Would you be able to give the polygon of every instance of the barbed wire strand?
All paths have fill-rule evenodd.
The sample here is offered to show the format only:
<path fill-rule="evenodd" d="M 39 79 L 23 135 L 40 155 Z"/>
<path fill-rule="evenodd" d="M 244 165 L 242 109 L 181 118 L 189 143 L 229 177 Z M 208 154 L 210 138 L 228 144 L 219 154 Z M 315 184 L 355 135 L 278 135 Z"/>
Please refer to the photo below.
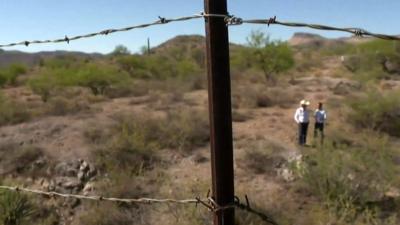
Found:
<path fill-rule="evenodd" d="M 143 198 L 128 199 L 122 198 L 107 197 L 99 196 L 92 196 L 73 194 L 67 194 L 56 192 L 50 192 L 19 187 L 4 186 L 0 186 L 0 189 L 11 191 L 19 192 L 23 192 L 40 195 L 51 197 L 55 197 L 70 198 L 85 200 L 100 201 L 105 201 L 121 203 L 143 203 L 147 204 L 156 203 L 165 203 L 188 204 L 200 204 L 199 199 L 185 199 L 181 200 L 168 198 L 166 199 Z"/>
<path fill-rule="evenodd" d="M 268 19 L 263 19 L 245 20 L 235 19 L 238 20 L 239 25 L 241 21 L 244 24 L 258 24 L 275 25 L 273 24 L 291 27 L 306 27 L 308 28 L 320 30 L 337 31 L 350 33 L 358 37 L 368 36 L 386 40 L 395 40 L 400 41 L 400 36 L 382 34 L 369 32 L 369 31 L 359 28 L 353 28 L 355 27 L 347 28 L 336 27 L 330 26 L 317 24 L 313 24 L 293 22 L 287 22 L 277 21 L 276 16 Z M 234 26 L 236 21 L 232 21 Z"/>
<path fill-rule="evenodd" d="M 209 197 L 202 199 L 199 197 L 192 199 L 175 199 L 167 198 L 163 199 L 147 198 L 136 198 L 132 199 L 120 198 L 97 196 L 92 196 L 73 194 L 68 194 L 50 191 L 51 192 L 26 188 L 1 185 L 0 189 L 8 191 L 19 192 L 17 193 L 23 192 L 37 195 L 46 196 L 52 198 L 58 197 L 65 198 L 70 198 L 83 200 L 98 201 L 105 201 L 117 203 L 140 204 L 149 204 L 164 203 L 171 204 L 169 203 L 182 204 L 189 204 L 202 205 L 208 209 L 208 211 L 215 213 L 233 208 L 237 208 L 260 217 L 264 221 L 269 223 L 273 225 L 279 225 L 271 217 L 250 207 L 247 195 L 246 196 L 246 204 L 241 203 L 239 198 L 235 196 L 235 201 L 231 204 L 220 206 L 215 202 L 213 198 Z"/>
<path fill-rule="evenodd" d="M 65 42 L 69 44 L 70 41 L 74 41 L 76 40 L 98 36 L 106 35 L 118 32 L 131 31 L 129 30 L 144 28 L 157 25 L 167 24 L 173 22 L 186 21 L 194 19 L 202 18 L 205 16 L 201 14 L 197 14 L 190 16 L 186 16 L 175 18 L 169 18 L 159 17 L 159 19 L 153 22 L 136 25 L 131 26 L 122 28 L 114 29 L 107 29 L 97 32 L 81 35 L 70 37 L 66 36 L 62 38 L 51 40 L 42 40 L 24 41 L 7 44 L 0 45 L 0 48 L 22 45 L 28 46 L 32 44 L 58 43 Z"/>
<path fill-rule="evenodd" d="M 202 18 L 224 18 L 225 22 L 229 25 L 255 24 L 278 25 L 293 27 L 305 27 L 319 30 L 338 31 L 345 32 L 353 34 L 358 37 L 368 36 L 382 39 L 387 40 L 396 40 L 400 41 L 400 37 L 398 36 L 375 33 L 370 32 L 366 30 L 359 28 L 343 28 L 324 25 L 293 22 L 287 22 L 277 21 L 276 16 L 268 19 L 244 19 L 232 15 L 214 14 L 199 13 L 194 15 L 168 19 L 168 18 L 161 17 L 157 20 L 153 22 L 136 25 L 122 28 L 114 29 L 108 29 L 97 32 L 77 36 L 69 37 L 67 35 L 63 38 L 52 40 L 42 40 L 24 41 L 7 44 L 1 44 L 0 48 L 22 45 L 28 46 L 32 44 L 59 43 L 65 42 L 68 43 L 71 41 L 98 36 L 112 34 L 112 33 L 130 31 L 130 30 L 144 28 L 157 25 L 167 24 L 173 22 L 185 21 Z"/>

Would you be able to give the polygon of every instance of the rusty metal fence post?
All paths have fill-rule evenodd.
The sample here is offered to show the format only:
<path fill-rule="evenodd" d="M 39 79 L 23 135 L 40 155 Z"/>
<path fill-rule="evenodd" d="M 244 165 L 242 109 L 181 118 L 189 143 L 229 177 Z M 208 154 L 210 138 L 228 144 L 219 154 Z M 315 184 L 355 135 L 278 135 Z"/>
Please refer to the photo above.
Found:
<path fill-rule="evenodd" d="M 221 207 L 233 205 L 234 201 L 234 179 L 233 156 L 232 129 L 231 95 L 230 78 L 229 51 L 229 46 L 228 29 L 223 17 L 209 17 L 205 16 L 207 56 L 208 88 L 209 110 L 211 136 L 212 190 L 214 201 Z M 205 0 L 205 14 L 218 14 L 227 15 L 227 0 Z M 234 208 L 230 207 L 215 212 L 214 219 L 214 225 L 234 225 Z"/>

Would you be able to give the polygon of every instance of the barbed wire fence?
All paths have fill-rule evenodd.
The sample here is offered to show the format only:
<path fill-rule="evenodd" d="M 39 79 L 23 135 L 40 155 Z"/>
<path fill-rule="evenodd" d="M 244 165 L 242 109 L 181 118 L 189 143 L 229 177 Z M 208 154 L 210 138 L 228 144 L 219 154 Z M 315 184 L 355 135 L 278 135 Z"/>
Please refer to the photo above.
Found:
<path fill-rule="evenodd" d="M 97 32 L 74 36 L 70 36 L 65 35 L 65 37 L 51 40 L 28 40 L 5 44 L 0 44 L 0 48 L 19 46 L 29 46 L 33 44 L 64 43 L 68 44 L 72 41 L 100 36 L 106 36 L 114 33 L 130 31 L 136 29 L 141 29 L 153 26 L 163 25 L 175 22 L 187 21 L 196 19 L 223 18 L 227 26 L 251 24 L 258 24 L 270 26 L 273 25 L 278 25 L 290 27 L 302 27 L 319 30 L 336 31 L 350 33 L 358 37 L 370 37 L 387 40 L 400 41 L 400 36 L 390 35 L 370 32 L 364 29 L 351 27 L 345 28 L 316 24 L 278 21 L 276 16 L 265 19 L 244 19 L 233 15 L 213 14 L 199 13 L 197 14 L 174 18 L 159 17 L 156 21 L 120 28 L 107 29 Z M 13 191 L 18 193 L 22 192 L 30 194 L 45 196 L 52 198 L 58 197 L 61 198 L 70 198 L 91 201 L 104 201 L 117 203 L 134 204 L 184 204 L 201 205 L 205 207 L 210 211 L 216 213 L 216 212 L 232 208 L 237 208 L 253 214 L 257 216 L 266 222 L 275 225 L 279 224 L 270 217 L 270 216 L 251 207 L 247 195 L 246 202 L 243 204 L 237 196 L 234 203 L 226 206 L 220 206 L 210 197 L 202 198 L 198 197 L 189 199 L 179 199 L 167 198 L 163 199 L 151 198 L 136 198 L 132 199 L 109 197 L 59 193 L 60 192 L 51 192 L 20 187 L 5 186 L 3 185 L 0 190 Z"/>
<path fill-rule="evenodd" d="M 5 44 L 0 44 L 0 48 L 19 46 L 23 45 L 28 46 L 34 44 L 59 43 L 69 43 L 81 39 L 91 38 L 97 36 L 105 36 L 113 33 L 130 31 L 134 29 L 141 29 L 153 26 L 166 24 L 203 18 L 223 18 L 228 26 L 234 25 L 255 24 L 261 24 L 269 26 L 272 25 L 278 25 L 290 27 L 304 27 L 317 30 L 338 31 L 350 33 L 358 37 L 373 37 L 386 40 L 393 40 L 400 41 L 400 36 L 374 33 L 361 28 L 343 28 L 324 25 L 293 22 L 285 22 L 277 20 L 276 16 L 266 19 L 245 19 L 232 15 L 212 14 L 200 13 L 194 15 L 172 18 L 159 17 L 159 19 L 153 22 L 145 23 L 122 28 L 112 29 L 107 29 L 100 31 L 76 36 L 68 37 L 66 34 L 65 37 L 51 40 L 28 40 Z"/>

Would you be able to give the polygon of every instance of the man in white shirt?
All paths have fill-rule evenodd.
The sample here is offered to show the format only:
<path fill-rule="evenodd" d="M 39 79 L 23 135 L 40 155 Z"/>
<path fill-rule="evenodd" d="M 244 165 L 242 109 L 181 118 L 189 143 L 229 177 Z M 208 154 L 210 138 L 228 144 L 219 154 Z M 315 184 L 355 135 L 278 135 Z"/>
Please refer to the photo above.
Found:
<path fill-rule="evenodd" d="M 318 132 L 320 133 L 321 143 L 323 143 L 324 135 L 324 125 L 327 118 L 327 114 L 325 110 L 323 108 L 323 103 L 321 102 L 319 102 L 318 107 L 315 111 L 314 116 L 315 121 L 314 132 L 314 138 L 317 138 L 318 134 Z"/>
<path fill-rule="evenodd" d="M 299 145 L 303 146 L 304 145 L 306 144 L 307 135 L 309 122 L 309 112 L 307 108 L 307 107 L 310 103 L 309 101 L 303 100 L 300 103 L 301 106 L 297 109 L 294 115 L 294 119 L 298 125 L 298 130 L 299 138 L 298 136 Z"/>

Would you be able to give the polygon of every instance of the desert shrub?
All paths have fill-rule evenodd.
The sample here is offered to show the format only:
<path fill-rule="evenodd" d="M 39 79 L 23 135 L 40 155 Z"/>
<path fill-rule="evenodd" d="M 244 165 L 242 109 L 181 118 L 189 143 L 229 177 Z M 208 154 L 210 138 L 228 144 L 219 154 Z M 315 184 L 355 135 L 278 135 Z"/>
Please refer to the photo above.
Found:
<path fill-rule="evenodd" d="M 396 174 L 397 169 L 391 159 L 392 151 L 385 137 L 376 136 L 373 139 L 369 133 L 363 136 L 359 146 L 355 147 L 339 148 L 335 148 L 328 144 L 321 148 L 309 153 L 304 161 L 305 165 L 301 175 L 302 180 L 312 194 L 318 197 L 325 207 L 334 211 L 336 215 L 346 217 L 342 219 L 348 222 L 355 221 L 366 213 L 371 212 L 375 212 L 374 219 L 389 218 L 386 216 L 382 218 L 383 212 L 392 214 L 396 211 L 396 207 L 389 209 L 383 207 L 386 200 L 384 196 L 389 187 L 396 184 Z"/>
<path fill-rule="evenodd" d="M 15 85 L 17 81 L 17 77 L 20 75 L 25 74 L 27 71 L 27 67 L 21 64 L 13 64 L 5 68 L 0 69 L 0 86 L 2 86 L 6 84 L 11 85 Z"/>
<path fill-rule="evenodd" d="M 107 89 L 108 88 L 116 84 L 121 84 L 125 82 L 129 82 L 130 81 L 129 77 L 125 73 L 118 71 L 118 69 L 112 66 L 104 65 L 101 66 L 93 64 L 87 66 L 84 69 L 80 70 L 76 78 L 76 84 L 81 85 L 79 86 L 89 87 L 92 91 L 94 95 L 104 94 Z"/>
<path fill-rule="evenodd" d="M 398 97 L 399 93 L 397 91 L 382 93 L 373 90 L 368 92 L 363 96 L 354 98 L 349 101 L 349 105 L 353 111 L 348 115 L 348 120 L 357 127 L 371 129 L 384 132 L 394 136 L 400 136 L 400 100 Z"/>
<path fill-rule="evenodd" d="M 165 148 L 170 148 L 177 149 L 182 151 L 186 150 L 191 150 L 197 147 L 205 145 L 209 140 L 209 130 L 208 119 L 207 114 L 198 111 L 188 110 L 181 111 L 175 110 L 167 112 L 167 117 L 162 125 L 161 130 L 162 132 L 160 136 L 161 138 L 161 146 Z"/>
<path fill-rule="evenodd" d="M 140 170 L 151 168 L 152 164 L 156 159 L 154 156 L 155 151 L 160 149 L 169 148 L 180 150 L 190 150 L 196 147 L 201 146 L 208 142 L 209 136 L 207 117 L 204 117 L 201 113 L 193 111 L 169 111 L 165 118 L 154 118 L 150 116 L 141 115 L 129 116 L 121 116 L 117 118 L 117 124 L 108 131 L 110 136 L 108 141 L 99 148 L 95 155 L 99 164 L 105 168 L 113 168 L 116 166 L 122 168 L 129 168 L 134 173 Z M 94 142 L 105 134 L 98 130 L 92 130 L 85 135 Z"/>
<path fill-rule="evenodd" d="M 31 224 L 30 218 L 31 219 L 34 212 L 34 208 L 30 201 L 26 196 L 19 193 L 12 192 L 6 191 L 2 191 L 0 194 L 0 220 L 1 224 L 6 225 L 18 225 Z"/>
<path fill-rule="evenodd" d="M 152 129 L 158 126 L 156 120 L 151 120 L 147 118 L 132 118 L 127 117 L 123 118 L 120 118 L 117 125 L 111 129 L 109 134 L 113 134 L 105 144 L 98 147 L 97 151 L 94 153 L 98 165 L 106 170 L 112 170 L 118 168 L 127 168 L 132 173 L 136 173 L 141 170 L 151 168 L 153 159 L 153 152 L 158 149 L 157 138 L 152 131 Z"/>
<path fill-rule="evenodd" d="M 22 174 L 31 172 L 29 173 L 37 172 L 33 170 L 40 169 L 36 167 L 32 164 L 44 154 L 41 149 L 37 147 L 33 146 L 21 146 L 15 143 L 7 143 L 0 146 L 0 163 L 1 161 L 0 172 L 1 174 L 16 173 Z"/>
<path fill-rule="evenodd" d="M 174 106 L 174 105 L 184 100 L 183 92 L 180 90 L 176 90 L 167 93 L 163 92 L 157 92 L 159 91 L 151 92 L 149 94 L 149 101 L 152 102 L 148 105 L 152 108 L 156 110 L 169 110 L 175 107 Z"/>
<path fill-rule="evenodd" d="M 194 59 L 187 57 L 183 57 L 179 60 L 172 58 L 162 54 L 153 54 L 149 55 L 139 55 L 121 56 L 116 59 L 117 62 L 123 70 L 129 73 L 132 77 L 136 78 L 151 79 L 149 78 L 158 79 L 177 78 L 182 79 L 186 79 L 201 72 L 202 71 L 200 67 Z M 180 57 L 172 54 L 175 57 L 181 58 Z"/>
<path fill-rule="evenodd" d="M 28 85 L 32 90 L 35 93 L 41 96 L 42 101 L 45 102 L 47 101 L 51 94 L 51 93 L 56 86 L 56 83 L 55 78 L 47 74 L 42 74 L 42 75 L 38 77 L 32 78 L 28 81 Z"/>
<path fill-rule="evenodd" d="M 88 102 L 78 99 L 69 99 L 65 97 L 57 96 L 56 96 L 52 98 L 46 103 L 46 114 L 61 116 L 65 115 L 79 112 L 83 110 L 87 110 L 89 108 L 88 106 Z"/>
<path fill-rule="evenodd" d="M 0 126 L 3 125 L 20 123 L 29 120 L 31 117 L 31 113 L 27 106 L 24 104 L 10 99 L 0 93 Z"/>

